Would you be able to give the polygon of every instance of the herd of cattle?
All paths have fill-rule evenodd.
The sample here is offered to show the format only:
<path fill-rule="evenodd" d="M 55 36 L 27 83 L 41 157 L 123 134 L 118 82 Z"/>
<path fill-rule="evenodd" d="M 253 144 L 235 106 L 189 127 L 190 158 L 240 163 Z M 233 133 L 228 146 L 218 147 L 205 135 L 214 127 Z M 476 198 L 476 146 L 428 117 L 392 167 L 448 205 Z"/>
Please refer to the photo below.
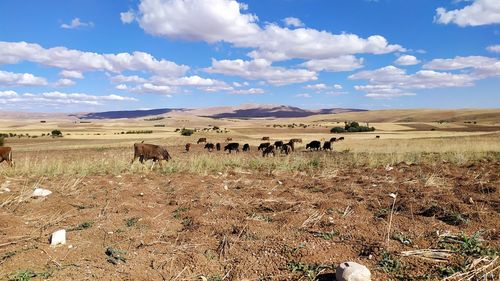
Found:
<path fill-rule="evenodd" d="M 147 160 L 153 160 L 153 166 L 157 161 L 161 167 L 161 160 L 167 161 L 172 158 L 167 150 L 164 146 L 151 144 L 147 144 L 143 142 L 134 144 L 134 155 L 131 164 L 137 159 L 142 163 Z M 286 142 L 282 141 L 268 142 L 261 143 L 257 148 L 258 151 L 262 151 L 263 158 L 264 157 L 272 155 L 273 157 L 279 151 L 287 155 L 294 151 L 295 151 L 295 143 L 302 143 L 302 139 L 294 138 Z M 332 150 L 332 142 L 345 140 L 343 136 L 338 138 L 331 138 L 329 141 L 325 141 L 322 146 L 321 142 L 316 140 L 312 141 L 306 145 L 306 149 L 313 151 L 324 150 Z M 0 163 L 6 161 L 11 166 L 13 166 L 12 153 L 12 149 L 9 147 L 0 147 Z M 221 143 L 217 143 L 215 144 L 208 142 L 206 138 L 200 138 L 197 142 L 197 144 L 204 143 L 204 148 L 211 152 L 215 150 L 220 151 L 222 147 Z M 240 144 L 236 142 L 230 142 L 224 146 L 223 150 L 230 153 L 234 151 L 239 152 Z M 243 152 L 247 152 L 250 151 L 250 145 L 246 142 L 242 147 Z M 189 152 L 191 145 L 189 142 L 185 147 L 186 152 Z M 269 141 L 270 137 L 263 137 L 262 141 Z M 227 137 L 226 142 L 232 141 L 232 139 Z"/>

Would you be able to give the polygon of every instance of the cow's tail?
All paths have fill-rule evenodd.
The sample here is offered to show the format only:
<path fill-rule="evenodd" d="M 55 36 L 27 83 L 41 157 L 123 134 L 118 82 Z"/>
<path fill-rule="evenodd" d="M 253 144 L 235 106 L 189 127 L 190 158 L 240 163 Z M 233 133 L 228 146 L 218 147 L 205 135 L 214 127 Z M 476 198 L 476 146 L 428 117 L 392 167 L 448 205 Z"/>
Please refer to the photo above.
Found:
<path fill-rule="evenodd" d="M 141 143 L 144 143 L 144 140 L 142 140 Z"/>
<path fill-rule="evenodd" d="M 168 152 L 167 150 L 167 161 L 171 159 L 172 159 L 172 158 Z"/>
<path fill-rule="evenodd" d="M 8 156 L 8 160 L 10 164 L 10 166 L 13 166 L 12 155 L 12 150 L 10 150 Z"/>

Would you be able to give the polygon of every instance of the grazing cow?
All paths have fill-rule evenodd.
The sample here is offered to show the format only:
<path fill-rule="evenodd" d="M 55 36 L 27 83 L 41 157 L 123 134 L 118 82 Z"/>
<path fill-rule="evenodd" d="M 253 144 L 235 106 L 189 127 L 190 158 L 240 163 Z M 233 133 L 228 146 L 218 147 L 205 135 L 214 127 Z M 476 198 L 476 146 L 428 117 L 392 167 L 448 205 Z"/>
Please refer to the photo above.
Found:
<path fill-rule="evenodd" d="M 215 145 L 212 143 L 206 143 L 204 147 L 204 149 L 206 149 L 210 152 L 215 149 Z"/>
<path fill-rule="evenodd" d="M 216 143 L 216 150 L 219 151 L 221 150 L 221 144 L 220 143 Z"/>
<path fill-rule="evenodd" d="M 294 145 L 295 147 L 295 142 L 289 141 L 291 142 L 289 142 L 283 145 L 287 145 L 290 146 L 292 153 L 295 149 Z"/>
<path fill-rule="evenodd" d="M 306 145 L 306 149 L 315 150 L 319 150 L 321 147 L 321 142 L 319 141 L 312 141 Z"/>
<path fill-rule="evenodd" d="M 224 148 L 224 151 L 228 150 L 230 154 L 234 149 L 234 151 L 239 152 L 239 143 L 231 143 L 227 144 Z"/>
<path fill-rule="evenodd" d="M 157 161 L 161 167 L 162 166 L 161 161 L 162 160 L 168 161 L 171 157 L 166 148 L 162 146 L 151 144 L 146 144 L 142 142 L 140 143 L 134 143 L 134 157 L 130 164 L 132 164 L 137 157 L 142 164 L 145 161 L 152 159 L 153 163 L 151 171 Z"/>
<path fill-rule="evenodd" d="M 12 155 L 12 151 L 11 147 L 0 147 L 0 163 L 2 163 L 4 161 L 6 161 L 12 168 L 13 164 Z"/>
<path fill-rule="evenodd" d="M 258 151 L 262 150 L 263 152 L 269 145 L 270 147 L 270 143 L 268 142 L 264 143 L 261 143 L 258 147 Z"/>
<path fill-rule="evenodd" d="M 292 148 L 290 144 L 283 144 L 281 147 L 281 153 L 283 153 L 283 152 L 287 155 L 291 153 L 292 152 Z"/>
<path fill-rule="evenodd" d="M 378 135 L 377 134 L 376 139 L 379 139 L 381 137 Z"/>
<path fill-rule="evenodd" d="M 269 141 L 270 139 L 270 137 L 266 136 L 264 138 L 263 136 L 261 140 L 265 141 L 265 140 Z"/>
<path fill-rule="evenodd" d="M 321 149 L 326 150 L 330 150 L 330 151 L 332 150 L 332 146 L 330 141 L 325 141 L 323 145 L 323 148 Z"/>
<path fill-rule="evenodd" d="M 243 147 L 242 151 L 243 149 L 244 153 L 246 151 L 250 151 L 250 148 L 249 144 L 244 144 Z"/>
<path fill-rule="evenodd" d="M 293 143 L 297 142 L 298 143 L 302 143 L 302 139 L 300 138 L 293 138 L 291 139 L 290 139 L 289 143 Z"/>
<path fill-rule="evenodd" d="M 280 149 L 283 144 L 284 144 L 283 141 L 276 141 L 274 144 L 274 145 L 276 149 Z"/>
<path fill-rule="evenodd" d="M 192 144 L 188 143 L 185 145 L 185 148 L 186 152 L 189 152 L 191 145 Z"/>
<path fill-rule="evenodd" d="M 228 137 L 227 139 L 226 137 L 226 142 L 232 141 L 232 138 Z"/>
<path fill-rule="evenodd" d="M 345 140 L 344 139 L 344 137 L 340 137 L 336 140 L 339 141 Z"/>
<path fill-rule="evenodd" d="M 336 137 L 332 137 L 330 140 L 331 143 L 335 142 L 337 139 Z"/>
<path fill-rule="evenodd" d="M 197 142 L 197 144 L 202 143 L 206 143 L 207 139 L 205 138 L 199 138 Z"/>
<path fill-rule="evenodd" d="M 274 145 L 270 145 L 266 147 L 263 151 L 263 157 L 268 156 L 266 155 L 273 154 L 271 155 L 275 156 L 275 149 Z"/>

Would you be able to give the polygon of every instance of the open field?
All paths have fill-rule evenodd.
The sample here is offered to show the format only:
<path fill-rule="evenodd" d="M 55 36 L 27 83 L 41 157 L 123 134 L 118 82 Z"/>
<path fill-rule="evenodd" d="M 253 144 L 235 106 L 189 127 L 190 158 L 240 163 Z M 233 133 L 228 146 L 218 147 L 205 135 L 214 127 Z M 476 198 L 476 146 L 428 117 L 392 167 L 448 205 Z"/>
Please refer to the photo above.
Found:
<path fill-rule="evenodd" d="M 30 275 L 35 279 L 76 280 L 115 279 L 142 280 L 335 280 L 331 274 L 335 265 L 350 259 L 369 266 L 374 280 L 439 280 L 456 272 L 470 272 L 484 265 L 495 281 L 499 279 L 498 256 L 500 245 L 500 115 L 493 111 L 483 112 L 448 114 L 427 112 L 379 113 L 368 112 L 313 116 L 304 118 L 265 120 L 216 119 L 178 114 L 167 114 L 165 119 L 147 121 L 143 119 L 93 120 L 88 123 L 79 123 L 70 118 L 39 120 L 0 120 L 0 133 L 28 134 L 36 137 L 6 138 L 6 144 L 14 149 L 15 168 L 0 163 L 0 280 Z M 132 143 L 142 141 L 166 146 L 174 159 L 150 171 L 151 163 L 129 165 L 133 154 Z M 270 136 L 272 140 L 298 138 L 305 140 L 291 155 L 263 158 L 256 148 L 262 136 Z M 252 146 L 251 153 L 206 152 L 196 141 L 200 136 L 222 144 L 227 137 Z M 362 133 L 329 134 L 329 128 L 343 124 L 343 120 L 360 120 L 377 128 L 376 132 Z M 334 152 L 310 152 L 305 150 L 306 142 L 344 135 L 345 140 L 334 144 Z M 63 228 L 68 230 L 66 246 L 50 247 L 47 241 L 53 231 Z M 442 260 L 402 255 L 403 251 L 439 249 Z M 184 138 L 174 129 L 184 127 L 202 129 L 217 126 L 226 131 L 205 130 Z M 55 192 L 43 200 L 29 197 L 36 185 Z M 63 138 L 41 137 L 54 129 L 62 130 Z M 126 131 L 153 130 L 151 134 L 125 134 Z M 435 118 L 448 119 L 459 117 L 459 121 L 437 123 Z M 193 143 L 192 151 L 186 153 L 183 147 L 186 142 Z M 405 115 L 412 116 L 412 121 L 401 121 Z M 474 260 L 478 261 L 474 268 L 467 268 Z M 389 193 L 397 194 L 395 203 Z M 296 123 L 308 126 L 287 126 Z"/>

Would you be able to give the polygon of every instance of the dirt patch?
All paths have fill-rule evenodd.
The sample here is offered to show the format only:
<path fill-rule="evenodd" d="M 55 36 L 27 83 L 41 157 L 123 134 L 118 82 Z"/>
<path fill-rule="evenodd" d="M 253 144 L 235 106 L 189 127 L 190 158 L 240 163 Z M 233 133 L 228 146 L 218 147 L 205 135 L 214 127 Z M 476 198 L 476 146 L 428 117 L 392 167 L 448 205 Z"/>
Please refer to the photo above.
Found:
<path fill-rule="evenodd" d="M 437 247 L 437 233 L 473 233 L 483 230 L 485 243 L 491 247 L 500 247 L 498 231 L 500 227 L 498 192 L 500 162 L 480 162 L 467 166 L 456 166 L 451 164 L 429 165 L 396 165 L 393 170 L 361 168 L 325 171 L 291 172 L 249 172 L 209 173 L 205 175 L 178 173 L 163 175 L 157 173 L 92 176 L 81 178 L 75 185 L 72 178 L 60 177 L 45 179 L 25 178 L 1 178 L 1 183 L 9 181 L 10 193 L 0 194 L 0 202 L 6 202 L 14 197 L 19 199 L 0 207 L 0 277 L 4 280 L 25 271 L 38 277 L 59 280 L 77 279 L 178 280 L 200 280 L 201 275 L 210 280 L 278 280 L 297 280 L 311 274 L 321 273 L 327 277 L 337 263 L 352 260 L 368 265 L 373 274 L 373 280 L 384 280 L 398 276 L 429 276 L 431 280 L 438 280 L 445 265 L 411 257 L 400 257 L 401 251 Z M 51 248 L 47 241 L 51 233 L 60 228 L 68 229 L 68 245 Z M 44 200 L 23 197 L 37 182 L 55 192 Z M 387 226 L 392 200 L 388 193 L 398 193 L 391 231 L 396 234 L 386 246 Z M 464 221 L 450 223 L 449 213 L 463 215 Z M 402 264 L 393 271 L 387 271 L 380 265 L 389 266 L 391 260 Z M 438 172 L 440 180 L 433 179 Z"/>

